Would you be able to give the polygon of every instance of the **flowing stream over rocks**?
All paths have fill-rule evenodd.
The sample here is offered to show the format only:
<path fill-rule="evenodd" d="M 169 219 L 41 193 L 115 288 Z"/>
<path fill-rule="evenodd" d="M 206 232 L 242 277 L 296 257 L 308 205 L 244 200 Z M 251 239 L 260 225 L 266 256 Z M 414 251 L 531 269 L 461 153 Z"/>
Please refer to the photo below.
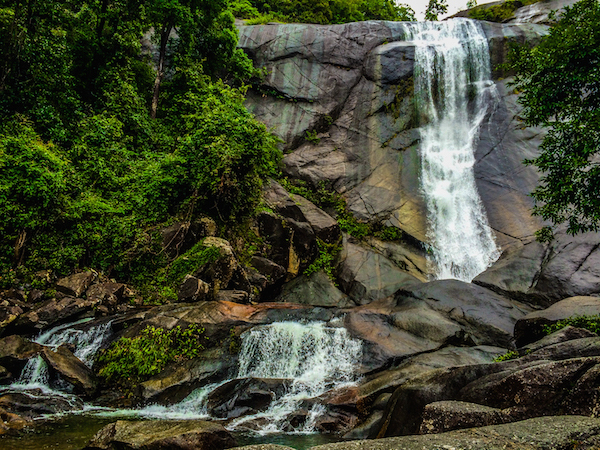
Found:
<path fill-rule="evenodd" d="M 500 255 L 476 186 L 473 167 L 475 163 L 474 153 L 480 127 L 486 118 L 489 105 L 498 105 L 499 97 L 491 77 L 488 42 L 478 22 L 464 19 L 456 19 L 444 22 L 424 22 L 410 24 L 407 39 L 415 44 L 415 67 L 414 78 L 417 113 L 421 124 L 421 180 L 428 211 L 428 236 L 431 247 L 431 256 L 436 279 L 456 279 L 469 282 L 493 263 Z"/>
<path fill-rule="evenodd" d="M 353 383 L 357 378 L 354 368 L 359 364 L 362 353 L 361 341 L 350 338 L 345 327 L 329 327 L 323 322 L 313 322 L 305 324 L 293 322 L 280 322 L 265 326 L 253 328 L 243 336 L 242 345 L 239 358 L 238 378 L 254 377 L 259 378 L 291 379 L 291 384 L 285 395 L 274 400 L 266 411 L 239 419 L 231 423 L 230 428 L 235 429 L 250 421 L 259 419 L 261 423 L 257 431 L 262 434 L 275 433 L 284 430 L 303 433 L 315 432 L 315 421 L 325 410 L 324 406 L 316 403 L 310 408 L 306 421 L 299 427 L 290 427 L 288 417 L 299 408 L 303 401 L 315 398 L 329 390 Z"/>
<path fill-rule="evenodd" d="M 76 322 L 57 326 L 39 335 L 33 342 L 54 348 L 64 344 L 71 344 L 74 348 L 73 354 L 83 362 L 87 367 L 91 368 L 95 354 L 110 334 L 110 321 L 82 330 L 74 327 L 87 322 L 91 319 L 83 319 Z M 58 386 L 59 392 L 51 388 L 49 379 L 48 368 L 42 357 L 38 355 L 27 362 L 18 381 L 10 387 L 14 389 L 40 389 L 44 392 L 58 393 L 69 388 L 68 384 Z"/>

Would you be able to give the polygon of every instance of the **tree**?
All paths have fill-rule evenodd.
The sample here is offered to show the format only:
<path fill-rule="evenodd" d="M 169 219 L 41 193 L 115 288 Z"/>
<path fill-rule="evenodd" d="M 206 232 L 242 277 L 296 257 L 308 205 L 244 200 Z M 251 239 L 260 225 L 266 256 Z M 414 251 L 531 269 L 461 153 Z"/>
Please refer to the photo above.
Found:
<path fill-rule="evenodd" d="M 546 127 L 548 131 L 540 148 L 540 156 L 525 162 L 538 168 L 542 174 L 539 186 L 532 193 L 535 203 L 533 214 L 551 222 L 555 225 L 566 223 L 569 234 L 600 230 L 600 11 L 600 0 L 583 0 L 569 8 L 565 8 L 557 22 L 551 28 L 549 34 L 538 46 L 532 49 L 518 47 L 513 50 L 511 64 L 516 73 L 514 85 L 521 94 L 519 101 L 524 108 L 521 115 L 526 125 Z M 540 240 L 551 240 L 552 228 L 545 227 L 537 233 Z"/>
<path fill-rule="evenodd" d="M 447 0 L 429 0 L 429 2 L 425 14 L 425 20 L 433 21 L 437 21 L 439 15 L 447 12 Z"/>

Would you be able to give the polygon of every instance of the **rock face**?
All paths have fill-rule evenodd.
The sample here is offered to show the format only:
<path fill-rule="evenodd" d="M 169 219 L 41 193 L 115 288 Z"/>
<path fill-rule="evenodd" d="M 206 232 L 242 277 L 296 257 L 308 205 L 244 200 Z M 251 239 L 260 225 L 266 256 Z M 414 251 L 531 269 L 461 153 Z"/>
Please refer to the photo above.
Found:
<path fill-rule="evenodd" d="M 501 363 L 472 365 L 439 369 L 424 373 L 399 386 L 389 400 L 378 437 L 413 434 L 421 430 L 443 428 L 444 417 L 440 416 L 441 424 L 435 424 L 431 416 L 431 408 L 426 414 L 427 405 L 437 402 L 450 400 L 472 403 L 498 409 L 494 412 L 488 410 L 487 419 L 496 423 L 511 422 L 544 415 L 570 414 L 592 416 L 600 405 L 600 394 L 595 386 L 600 372 L 600 338 L 593 337 L 572 340 L 549 345 L 536 350 L 521 358 Z M 447 418 L 451 427 L 458 426 L 458 422 L 452 423 L 451 415 Z M 473 421 L 467 418 L 462 426 L 469 426 Z"/>
<path fill-rule="evenodd" d="M 600 419 L 594 418 L 574 416 L 557 416 L 553 417 L 543 417 L 507 424 L 449 432 L 435 435 L 411 436 L 363 441 L 343 442 L 312 447 L 312 450 L 431 450 L 446 449 L 467 450 L 471 449 L 494 450 L 549 450 L 570 448 L 574 445 L 582 449 L 596 449 L 600 440 Z"/>
<path fill-rule="evenodd" d="M 420 242 L 427 242 L 426 212 L 420 188 L 419 125 L 413 105 L 414 44 L 403 40 L 408 24 L 373 21 L 331 26 L 280 24 L 241 27 L 239 45 L 268 73 L 263 86 L 249 93 L 247 104 L 249 109 L 281 138 L 285 149 L 284 170 L 289 176 L 307 181 L 316 187 L 323 183 L 344 196 L 350 209 L 358 219 L 378 222 L 397 227 Z M 500 102 L 489 109 L 488 119 L 480 129 L 474 169 L 477 186 L 497 242 L 503 252 L 499 261 L 476 279 L 477 283 L 517 299 L 545 305 L 568 296 L 600 293 L 600 250 L 597 246 L 600 235 L 590 233 L 572 238 L 560 230 L 552 246 L 538 244 L 532 234 L 543 225 L 539 219 L 531 216 L 532 201 L 528 194 L 540 179 L 534 168 L 523 166 L 522 160 L 536 155 L 544 134 L 540 128 L 524 128 L 518 119 L 517 94 L 509 87 L 510 78 L 498 69 L 493 71 Z M 356 303 L 364 303 L 391 294 L 385 290 L 399 284 L 391 275 L 396 269 L 376 262 L 383 249 L 373 254 L 349 244 L 345 249 L 349 261 L 342 263 L 340 285 Z M 481 26 L 489 41 L 492 69 L 505 60 L 510 42 L 537 43 L 547 32 L 547 26 L 529 23 L 501 24 L 482 22 Z M 376 270 L 380 267 L 387 272 L 375 283 L 372 275 L 356 283 L 352 267 L 365 261 Z M 427 267 L 413 263 L 419 259 L 409 253 L 396 265 L 407 264 L 402 269 L 422 281 L 427 277 Z M 547 10 L 546 1 L 531 6 L 542 5 Z M 353 280 L 345 281 L 348 272 Z M 290 204 L 291 210 L 301 208 Z"/>
<path fill-rule="evenodd" d="M 101 429 L 87 445 L 84 450 L 141 450 L 145 449 L 160 450 L 207 450 L 228 448 L 235 446 L 235 441 L 223 426 L 213 422 L 197 421 L 117 421 Z"/>

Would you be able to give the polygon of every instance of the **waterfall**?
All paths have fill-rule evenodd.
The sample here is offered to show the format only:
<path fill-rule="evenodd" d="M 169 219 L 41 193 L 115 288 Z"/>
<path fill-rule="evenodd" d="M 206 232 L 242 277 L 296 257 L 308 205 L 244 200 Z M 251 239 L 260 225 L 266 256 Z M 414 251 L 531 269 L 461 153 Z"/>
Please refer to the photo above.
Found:
<path fill-rule="evenodd" d="M 292 379 L 291 385 L 286 394 L 274 400 L 266 411 L 253 415 L 243 417 L 233 422 L 228 428 L 233 429 L 251 420 L 258 419 L 267 423 L 259 427 L 258 432 L 262 434 L 281 432 L 285 425 L 288 430 L 304 433 L 313 432 L 317 418 L 325 412 L 325 407 L 316 403 L 311 408 L 303 425 L 294 429 L 287 421 L 289 415 L 296 411 L 304 400 L 315 398 L 329 390 L 356 382 L 355 367 L 359 364 L 362 353 L 361 341 L 350 338 L 345 328 L 328 326 L 323 322 L 314 322 L 306 324 L 291 322 L 280 322 L 264 326 L 255 327 L 243 335 L 239 359 L 238 377 L 277 378 Z"/>
<path fill-rule="evenodd" d="M 102 344 L 108 336 L 110 332 L 110 322 L 106 322 L 102 324 L 92 327 L 84 331 L 75 327 L 92 319 L 83 319 L 73 323 L 61 325 L 51 329 L 39 335 L 33 342 L 54 348 L 64 344 L 72 344 L 75 348 L 74 355 L 82 361 L 86 366 L 91 367 L 94 356 Z M 37 356 L 28 360 L 24 368 L 18 381 L 10 387 L 25 389 L 39 388 L 43 390 L 49 390 L 49 379 L 47 366 L 41 356 Z"/>
<path fill-rule="evenodd" d="M 465 19 L 455 19 L 443 22 L 425 22 L 409 24 L 407 39 L 415 43 L 415 68 L 414 77 L 415 99 L 421 125 L 421 180 L 428 213 L 428 237 L 436 279 L 457 279 L 468 282 L 491 265 L 500 256 L 476 186 L 474 172 L 475 152 L 479 131 L 487 115 L 489 105 L 498 105 L 499 97 L 491 78 L 487 38 L 477 22 Z"/>

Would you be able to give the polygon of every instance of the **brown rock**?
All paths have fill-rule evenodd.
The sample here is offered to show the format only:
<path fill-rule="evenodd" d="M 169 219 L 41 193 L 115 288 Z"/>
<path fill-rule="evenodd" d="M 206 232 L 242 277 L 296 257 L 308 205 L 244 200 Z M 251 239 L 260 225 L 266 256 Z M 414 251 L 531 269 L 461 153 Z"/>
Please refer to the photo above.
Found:
<path fill-rule="evenodd" d="M 62 292 L 69 296 L 80 297 L 84 293 L 94 280 L 97 275 L 90 271 L 86 271 L 80 273 L 74 274 L 59 280 L 56 285 L 57 290 Z"/>
<path fill-rule="evenodd" d="M 197 278 L 190 275 L 186 275 L 179 289 L 178 296 L 178 301 L 183 302 L 193 302 L 206 300 L 208 298 L 210 291 L 210 286 L 205 282 Z"/>
<path fill-rule="evenodd" d="M 222 425 L 216 423 L 196 420 L 182 421 L 167 421 L 148 420 L 144 421 L 118 421 L 103 427 L 93 438 L 83 450 L 208 450 L 229 448 L 235 446 L 235 441 Z"/>
<path fill-rule="evenodd" d="M 52 370 L 60 374 L 62 378 L 74 385 L 76 390 L 90 397 L 94 394 L 97 388 L 97 382 L 93 373 L 87 366 L 72 354 L 72 352 L 66 346 L 62 345 L 54 351 L 46 346 L 41 353 L 43 358 Z"/>

